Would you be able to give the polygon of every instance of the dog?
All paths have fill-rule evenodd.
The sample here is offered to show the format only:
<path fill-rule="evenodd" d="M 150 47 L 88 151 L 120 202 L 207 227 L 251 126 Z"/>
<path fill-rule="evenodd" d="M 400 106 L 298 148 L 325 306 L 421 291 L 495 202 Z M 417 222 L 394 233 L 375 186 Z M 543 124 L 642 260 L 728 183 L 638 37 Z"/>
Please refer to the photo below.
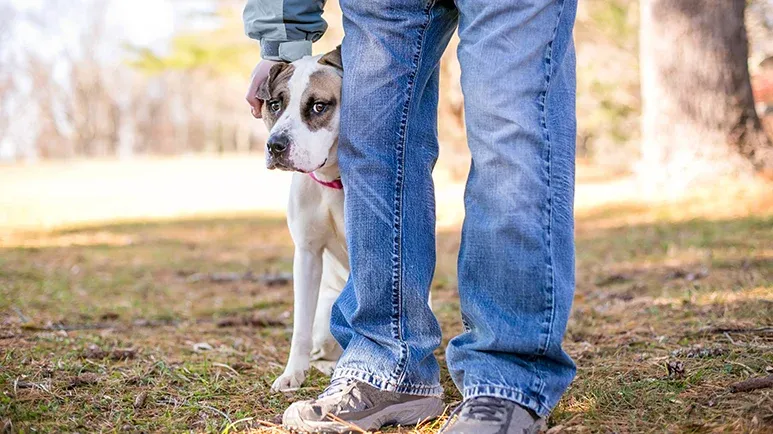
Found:
<path fill-rule="evenodd" d="M 267 80 L 258 88 L 258 98 L 263 99 L 262 117 L 270 132 L 266 146 L 266 168 L 293 171 L 287 218 L 288 224 L 295 247 L 293 265 L 293 284 L 294 308 L 292 337 L 289 358 L 283 373 L 274 382 L 271 390 L 286 392 L 299 388 L 305 379 L 308 370 L 312 365 L 327 375 L 331 374 L 342 351 L 329 329 L 332 306 L 346 283 L 349 273 L 349 262 L 344 229 L 344 198 L 337 158 L 341 86 L 343 71 L 340 48 L 323 55 L 306 57 L 291 63 L 279 63 L 271 67 Z"/>

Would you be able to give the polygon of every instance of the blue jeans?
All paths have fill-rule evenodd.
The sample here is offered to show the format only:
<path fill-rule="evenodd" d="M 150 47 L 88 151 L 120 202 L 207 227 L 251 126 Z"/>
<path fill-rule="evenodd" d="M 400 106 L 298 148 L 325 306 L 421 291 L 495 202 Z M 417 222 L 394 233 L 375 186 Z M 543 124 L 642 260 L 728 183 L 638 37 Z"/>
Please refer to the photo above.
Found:
<path fill-rule="evenodd" d="M 441 329 L 427 302 L 435 265 L 435 216 L 432 171 L 438 155 L 437 124 L 439 61 L 453 31 L 458 27 L 466 121 L 472 164 L 465 195 L 466 214 L 458 263 L 458 284 L 465 332 L 450 341 L 446 354 L 451 376 L 465 397 L 496 396 L 512 400 L 544 416 L 553 408 L 575 375 L 575 366 L 561 346 L 570 311 L 574 288 L 573 208 L 575 135 L 575 63 L 572 33 L 577 0 L 341 0 L 346 35 L 342 47 L 344 70 L 339 157 L 345 193 L 345 218 L 351 265 L 351 278 L 333 308 L 331 332 L 345 349 L 333 377 L 355 378 L 385 390 L 418 395 L 440 395 L 439 366 L 432 352 L 441 344 Z"/>

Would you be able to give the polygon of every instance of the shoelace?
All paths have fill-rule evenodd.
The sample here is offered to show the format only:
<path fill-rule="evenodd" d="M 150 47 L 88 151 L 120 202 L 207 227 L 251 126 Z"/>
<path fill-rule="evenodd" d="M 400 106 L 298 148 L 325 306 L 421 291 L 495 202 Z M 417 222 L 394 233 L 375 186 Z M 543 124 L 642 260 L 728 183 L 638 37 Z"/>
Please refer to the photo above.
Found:
<path fill-rule="evenodd" d="M 352 384 L 354 380 L 347 378 L 338 378 L 333 380 L 326 388 L 318 397 L 317 399 L 322 399 L 328 396 L 338 393 L 344 392 L 346 388 Z"/>
<path fill-rule="evenodd" d="M 492 397 L 477 397 L 469 400 L 465 407 L 466 407 L 466 415 L 471 418 L 483 421 L 498 422 L 504 422 L 508 409 L 504 400 Z"/>
<path fill-rule="evenodd" d="M 476 397 L 468 400 L 457 406 L 451 413 L 439 432 L 443 432 L 456 416 L 460 416 L 462 412 L 468 417 L 483 421 L 498 422 L 504 422 L 507 412 L 507 407 L 503 400 L 492 397 Z"/>

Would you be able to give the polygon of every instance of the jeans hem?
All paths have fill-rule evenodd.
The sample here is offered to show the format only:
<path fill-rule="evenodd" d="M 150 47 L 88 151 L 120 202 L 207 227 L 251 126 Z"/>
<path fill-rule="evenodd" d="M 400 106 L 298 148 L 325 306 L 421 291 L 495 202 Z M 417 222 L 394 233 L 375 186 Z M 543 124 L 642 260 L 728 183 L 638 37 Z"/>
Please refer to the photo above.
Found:
<path fill-rule="evenodd" d="M 342 378 L 348 378 L 364 382 L 380 390 L 404 394 L 420 396 L 435 396 L 440 397 L 444 391 L 440 384 L 432 385 L 399 384 L 392 380 L 377 374 L 353 368 L 338 368 L 335 371 L 331 380 Z"/>
<path fill-rule="evenodd" d="M 531 397 L 526 393 L 518 389 L 509 387 L 492 385 L 476 385 L 465 387 L 463 395 L 464 401 L 475 397 L 484 396 L 488 396 L 501 398 L 516 402 L 518 404 L 535 412 L 541 417 L 546 417 L 550 414 L 551 409 L 543 404 L 539 399 L 535 399 Z"/>

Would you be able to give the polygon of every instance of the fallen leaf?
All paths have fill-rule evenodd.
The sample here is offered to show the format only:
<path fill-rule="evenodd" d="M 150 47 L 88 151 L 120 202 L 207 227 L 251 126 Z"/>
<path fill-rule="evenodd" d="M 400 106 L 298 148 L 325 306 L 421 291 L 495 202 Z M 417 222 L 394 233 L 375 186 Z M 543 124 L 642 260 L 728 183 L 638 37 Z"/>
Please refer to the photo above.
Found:
<path fill-rule="evenodd" d="M 70 389 L 81 386 L 88 385 L 97 384 L 99 381 L 99 375 L 92 373 L 84 373 L 70 380 L 69 384 L 66 387 L 66 389 Z"/>
<path fill-rule="evenodd" d="M 94 344 L 92 344 L 83 351 L 82 357 L 86 359 L 103 359 L 108 354 L 98 346 Z"/>
<path fill-rule="evenodd" d="M 15 337 L 19 334 L 16 331 L 12 330 L 0 330 L 0 339 L 10 339 Z"/>
<path fill-rule="evenodd" d="M 213 350 L 213 347 L 209 344 L 205 342 L 201 342 L 199 343 L 195 343 L 193 346 L 193 351 L 198 352 L 209 351 Z"/>
<path fill-rule="evenodd" d="M 601 279 L 596 282 L 596 285 L 601 287 L 608 286 L 616 284 L 628 282 L 632 279 L 631 276 L 624 274 L 613 274 Z"/>
<path fill-rule="evenodd" d="M 101 320 L 116 320 L 119 318 L 119 314 L 118 314 L 114 312 L 105 312 L 107 313 L 103 313 L 100 317 Z"/>
<path fill-rule="evenodd" d="M 216 325 L 221 328 L 225 327 L 248 326 L 261 328 L 268 327 L 278 327 L 285 326 L 286 322 L 281 319 L 270 317 L 263 315 L 256 314 L 251 316 L 233 317 L 224 318 L 218 321 Z"/>
<path fill-rule="evenodd" d="M 258 281 L 268 286 L 281 286 L 289 284 L 293 279 L 292 273 L 278 273 L 276 274 L 266 274 L 259 277 Z"/>
<path fill-rule="evenodd" d="M 117 349 L 113 349 L 110 353 L 110 358 L 113 360 L 123 360 L 134 359 L 136 355 L 137 350 L 133 348 L 121 348 Z"/>
<path fill-rule="evenodd" d="M 253 366 L 248 363 L 240 362 L 235 362 L 230 365 L 235 371 L 240 372 L 253 368 L 251 367 Z"/>
<path fill-rule="evenodd" d="M 133 407 L 136 409 L 142 408 L 145 404 L 148 395 L 147 391 L 143 391 L 137 395 L 134 401 Z"/>

